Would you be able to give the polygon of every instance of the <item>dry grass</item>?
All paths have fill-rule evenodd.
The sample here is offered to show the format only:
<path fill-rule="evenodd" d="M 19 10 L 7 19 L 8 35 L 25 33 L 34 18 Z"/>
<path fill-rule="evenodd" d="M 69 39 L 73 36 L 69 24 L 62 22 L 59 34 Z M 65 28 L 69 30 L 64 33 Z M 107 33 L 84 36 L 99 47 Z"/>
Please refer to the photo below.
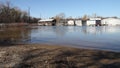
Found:
<path fill-rule="evenodd" d="M 91 50 L 85 49 L 81 49 L 66 47 L 59 46 L 43 45 L 13 45 L 15 46 L 0 47 L 0 68 L 3 67 L 7 68 L 11 67 L 18 68 L 120 68 L 120 53 L 111 52 L 105 51 Z"/>

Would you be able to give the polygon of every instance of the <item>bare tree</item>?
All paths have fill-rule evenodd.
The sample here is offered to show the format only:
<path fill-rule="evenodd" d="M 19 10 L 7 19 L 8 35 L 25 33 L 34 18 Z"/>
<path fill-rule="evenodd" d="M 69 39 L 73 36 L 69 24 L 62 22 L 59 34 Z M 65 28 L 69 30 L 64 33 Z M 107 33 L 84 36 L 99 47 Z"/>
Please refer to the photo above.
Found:
<path fill-rule="evenodd" d="M 61 14 L 57 14 L 54 18 L 55 18 L 57 23 L 59 23 L 61 19 L 65 19 L 65 14 L 63 13 L 59 13 Z"/>
<path fill-rule="evenodd" d="M 88 19 L 88 15 L 85 14 L 82 18 L 82 20 L 87 20 Z"/>
<path fill-rule="evenodd" d="M 8 23 L 15 22 L 27 22 L 28 20 L 28 13 L 25 11 L 21 11 L 19 8 L 10 6 L 10 2 L 9 1 L 5 3 L 0 3 L 0 22 Z"/>

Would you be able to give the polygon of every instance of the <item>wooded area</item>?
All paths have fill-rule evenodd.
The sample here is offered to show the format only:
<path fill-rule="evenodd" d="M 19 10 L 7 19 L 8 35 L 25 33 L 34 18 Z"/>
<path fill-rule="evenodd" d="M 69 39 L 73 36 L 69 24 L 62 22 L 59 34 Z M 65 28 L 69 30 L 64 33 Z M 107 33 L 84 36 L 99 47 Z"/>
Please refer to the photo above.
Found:
<path fill-rule="evenodd" d="M 22 23 L 20 22 L 25 23 L 36 23 L 38 20 L 38 18 L 31 17 L 29 11 L 22 11 L 20 8 L 13 6 L 12 7 L 10 2 L 5 2 L 7 3 L 0 3 L 0 23 Z"/>

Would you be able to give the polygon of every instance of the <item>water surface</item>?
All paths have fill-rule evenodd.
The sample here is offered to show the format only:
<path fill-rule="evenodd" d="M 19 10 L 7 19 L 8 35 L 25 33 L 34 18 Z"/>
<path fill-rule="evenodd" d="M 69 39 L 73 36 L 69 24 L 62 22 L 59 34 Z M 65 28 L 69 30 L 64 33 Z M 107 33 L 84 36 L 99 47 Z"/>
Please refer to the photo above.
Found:
<path fill-rule="evenodd" d="M 10 28 L 12 27 L 1 29 L 0 30 L 0 39 L 3 40 L 7 39 L 7 40 L 9 39 L 15 42 L 20 43 L 35 43 L 39 44 L 43 43 L 44 45 L 44 43 L 49 44 L 56 44 L 69 46 L 73 47 L 82 48 L 89 48 L 96 49 L 107 50 L 116 51 L 120 52 L 120 26 L 108 26 L 92 27 L 86 27 L 82 26 L 84 27 L 76 26 L 30 26 L 32 27 L 28 26 L 24 26 L 26 27 L 18 27 Z"/>

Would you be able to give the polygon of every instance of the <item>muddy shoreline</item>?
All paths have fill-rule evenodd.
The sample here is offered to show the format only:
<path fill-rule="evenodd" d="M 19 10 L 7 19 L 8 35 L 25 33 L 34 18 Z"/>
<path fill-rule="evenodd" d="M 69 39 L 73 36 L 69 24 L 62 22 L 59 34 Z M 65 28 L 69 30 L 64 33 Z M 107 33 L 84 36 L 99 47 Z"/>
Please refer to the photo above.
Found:
<path fill-rule="evenodd" d="M 120 68 L 120 52 L 103 51 L 99 50 L 85 49 L 76 48 L 68 47 L 58 46 L 54 45 L 42 44 L 21 44 L 17 45 L 8 45 L 0 46 L 0 68 Z"/>

